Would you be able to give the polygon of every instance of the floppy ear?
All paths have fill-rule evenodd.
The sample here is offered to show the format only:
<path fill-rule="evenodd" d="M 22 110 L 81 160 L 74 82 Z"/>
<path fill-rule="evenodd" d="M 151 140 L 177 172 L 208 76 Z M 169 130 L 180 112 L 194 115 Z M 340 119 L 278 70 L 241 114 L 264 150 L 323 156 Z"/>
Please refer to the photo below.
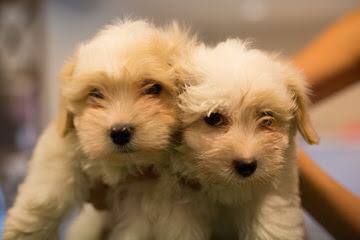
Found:
<path fill-rule="evenodd" d="M 67 102 L 61 92 L 60 94 L 60 101 L 58 115 L 56 120 L 57 128 L 58 132 L 60 136 L 65 137 L 68 132 L 72 129 L 74 128 L 73 119 L 73 115 L 67 108 Z M 67 61 L 65 65 L 62 69 L 60 73 L 61 87 L 66 84 L 70 81 L 74 71 L 76 65 L 76 61 L 75 56 Z"/>
<path fill-rule="evenodd" d="M 310 101 L 307 95 L 307 89 L 303 78 L 301 74 L 296 72 L 290 75 L 287 81 L 287 86 L 292 96 L 295 106 L 295 118 L 297 127 L 304 139 L 308 144 L 315 144 L 319 143 L 319 138 L 311 122 L 307 107 Z"/>

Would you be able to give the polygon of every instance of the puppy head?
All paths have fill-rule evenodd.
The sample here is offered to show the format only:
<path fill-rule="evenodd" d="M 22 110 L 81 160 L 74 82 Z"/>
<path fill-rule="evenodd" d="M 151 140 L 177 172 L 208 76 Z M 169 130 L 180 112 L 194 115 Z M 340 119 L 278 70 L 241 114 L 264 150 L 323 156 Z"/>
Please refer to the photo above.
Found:
<path fill-rule="evenodd" d="M 74 130 L 79 139 L 81 149 L 90 159 L 113 160 L 130 158 L 134 161 L 139 161 L 143 158 L 138 154 L 146 154 L 148 159 L 155 152 L 166 149 L 170 142 L 172 134 L 178 124 L 176 98 L 180 88 L 187 82 L 188 78 L 184 70 L 179 63 L 185 59 L 194 41 L 188 37 L 187 33 L 181 31 L 175 24 L 163 29 L 159 29 L 144 21 L 125 21 L 110 26 L 99 32 L 97 36 L 88 42 L 81 45 L 72 58 L 65 66 L 61 74 L 62 86 L 61 91 L 62 95 L 60 113 L 57 120 L 59 133 L 63 136 Z"/>
<path fill-rule="evenodd" d="M 180 96 L 182 109 L 184 113 L 183 120 L 185 125 L 184 138 L 184 150 L 193 156 L 182 159 L 190 175 L 197 177 L 204 184 L 208 183 L 212 184 L 236 186 L 243 183 L 267 181 L 278 173 L 287 163 L 294 153 L 294 139 L 297 128 L 309 144 L 318 143 L 318 138 L 310 122 L 306 107 L 308 100 L 306 96 L 306 89 L 301 75 L 289 66 L 275 59 L 260 51 L 250 49 L 243 43 L 238 40 L 229 40 L 212 49 L 204 47 L 199 48 L 194 55 L 194 63 L 202 73 L 202 82 L 197 85 L 191 86 Z"/>

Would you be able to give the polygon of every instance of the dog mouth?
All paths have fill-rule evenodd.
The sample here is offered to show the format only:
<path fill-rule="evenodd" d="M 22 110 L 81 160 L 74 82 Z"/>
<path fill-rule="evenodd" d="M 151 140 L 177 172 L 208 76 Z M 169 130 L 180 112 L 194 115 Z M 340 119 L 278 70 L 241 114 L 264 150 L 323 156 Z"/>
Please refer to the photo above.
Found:
<path fill-rule="evenodd" d="M 129 154 L 137 152 L 138 150 L 133 147 L 129 146 L 124 146 L 122 147 L 118 146 L 120 147 L 116 147 L 116 152 L 125 154 Z"/>
<path fill-rule="evenodd" d="M 119 149 L 118 152 L 125 154 L 129 154 L 134 153 L 137 151 L 133 149 Z"/>

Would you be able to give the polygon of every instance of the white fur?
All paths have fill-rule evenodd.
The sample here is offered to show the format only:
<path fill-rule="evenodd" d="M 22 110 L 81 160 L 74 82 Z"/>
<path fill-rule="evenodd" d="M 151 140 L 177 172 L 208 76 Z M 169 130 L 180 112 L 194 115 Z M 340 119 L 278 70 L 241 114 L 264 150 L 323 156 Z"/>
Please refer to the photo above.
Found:
<path fill-rule="evenodd" d="M 116 202 L 117 207 L 112 210 L 114 215 L 118 220 L 110 239 L 115 240 L 156 239 L 161 240 L 172 239 L 176 240 L 185 239 L 208 239 L 210 236 L 210 232 L 206 231 L 209 223 L 204 219 L 197 218 L 205 216 L 208 219 L 212 219 L 213 210 L 211 209 L 213 206 L 198 208 L 198 203 L 206 204 L 206 197 L 189 188 L 185 188 L 179 184 L 178 179 L 174 176 L 163 172 L 162 178 L 154 182 L 134 184 L 126 190 L 126 197 Z"/>
<path fill-rule="evenodd" d="M 305 83 L 300 73 L 287 64 L 261 51 L 252 49 L 239 40 L 233 39 L 220 43 L 214 49 L 202 45 L 194 52 L 192 63 L 198 79 L 198 84 L 190 85 L 180 97 L 180 106 L 183 112 L 184 136 L 183 143 L 171 157 L 171 170 L 165 171 L 157 182 L 148 184 L 147 191 L 143 191 L 145 187 L 131 187 L 115 213 L 121 216 L 111 239 L 134 240 L 144 239 L 171 240 L 197 240 L 214 238 L 225 239 L 235 236 L 239 239 L 304 239 L 303 214 L 300 206 L 294 137 L 297 125 L 307 142 L 313 143 L 318 141 L 308 121 L 306 109 Z M 252 176 L 245 178 L 238 176 L 232 166 L 232 161 L 238 158 L 257 158 L 259 167 Z M 256 116 L 257 110 L 272 110 L 277 125 L 276 129 L 266 130 L 259 127 Z M 221 128 L 207 126 L 203 118 L 214 112 L 224 112 L 230 117 L 228 125 Z M 201 190 L 193 189 L 191 185 L 181 184 L 181 179 L 196 180 L 201 186 Z"/>
<path fill-rule="evenodd" d="M 85 204 L 79 217 L 75 218 L 67 231 L 65 239 L 70 240 L 96 240 L 101 239 L 103 235 L 103 231 L 107 229 L 104 228 L 109 224 L 110 219 L 109 212 L 105 210 L 101 211 L 96 210 L 91 204 Z"/>
<path fill-rule="evenodd" d="M 182 102 L 181 106 L 184 113 L 184 121 L 189 130 L 184 131 L 184 145 L 181 150 L 183 154 L 178 163 L 178 170 L 188 177 L 198 179 L 203 188 L 202 192 L 220 204 L 230 209 L 233 220 L 236 226 L 238 239 L 303 239 L 304 235 L 302 220 L 302 213 L 298 191 L 298 181 L 294 137 L 294 125 L 309 125 L 309 122 L 301 122 L 296 113 L 306 109 L 299 109 L 298 101 L 306 103 L 307 99 L 299 99 L 304 97 L 305 83 L 301 75 L 292 67 L 261 51 L 250 48 L 238 39 L 231 39 L 219 44 L 214 48 L 200 47 L 195 54 L 194 61 L 203 76 L 201 83 L 196 86 L 190 86 L 180 98 Z M 256 118 L 251 117 L 252 109 L 264 109 L 274 112 L 275 121 L 281 122 L 276 115 L 282 117 L 280 129 L 264 130 L 255 125 Z M 248 178 L 238 177 L 232 167 L 232 161 L 238 158 L 257 158 L 258 166 L 256 172 Z M 221 112 L 227 115 L 230 119 L 225 131 L 196 122 L 212 112 Z M 282 144 L 273 142 L 272 132 L 281 131 Z M 298 88 L 294 91 L 291 86 L 295 80 Z M 306 140 L 310 142 L 317 142 L 317 136 L 313 136 L 315 141 Z"/>

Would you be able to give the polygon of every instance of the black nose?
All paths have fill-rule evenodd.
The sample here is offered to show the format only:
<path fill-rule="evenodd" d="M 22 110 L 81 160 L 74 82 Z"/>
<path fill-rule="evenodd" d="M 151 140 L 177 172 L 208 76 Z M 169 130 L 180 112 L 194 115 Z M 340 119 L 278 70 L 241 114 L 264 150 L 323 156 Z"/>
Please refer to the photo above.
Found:
<path fill-rule="evenodd" d="M 233 165 L 237 173 L 244 177 L 247 177 L 253 174 L 255 171 L 257 167 L 257 162 L 256 160 L 238 159 L 239 160 L 234 160 Z"/>
<path fill-rule="evenodd" d="M 114 144 L 116 144 L 122 146 L 130 142 L 131 139 L 134 131 L 132 126 L 128 125 L 115 125 L 111 127 L 110 136 Z"/>

